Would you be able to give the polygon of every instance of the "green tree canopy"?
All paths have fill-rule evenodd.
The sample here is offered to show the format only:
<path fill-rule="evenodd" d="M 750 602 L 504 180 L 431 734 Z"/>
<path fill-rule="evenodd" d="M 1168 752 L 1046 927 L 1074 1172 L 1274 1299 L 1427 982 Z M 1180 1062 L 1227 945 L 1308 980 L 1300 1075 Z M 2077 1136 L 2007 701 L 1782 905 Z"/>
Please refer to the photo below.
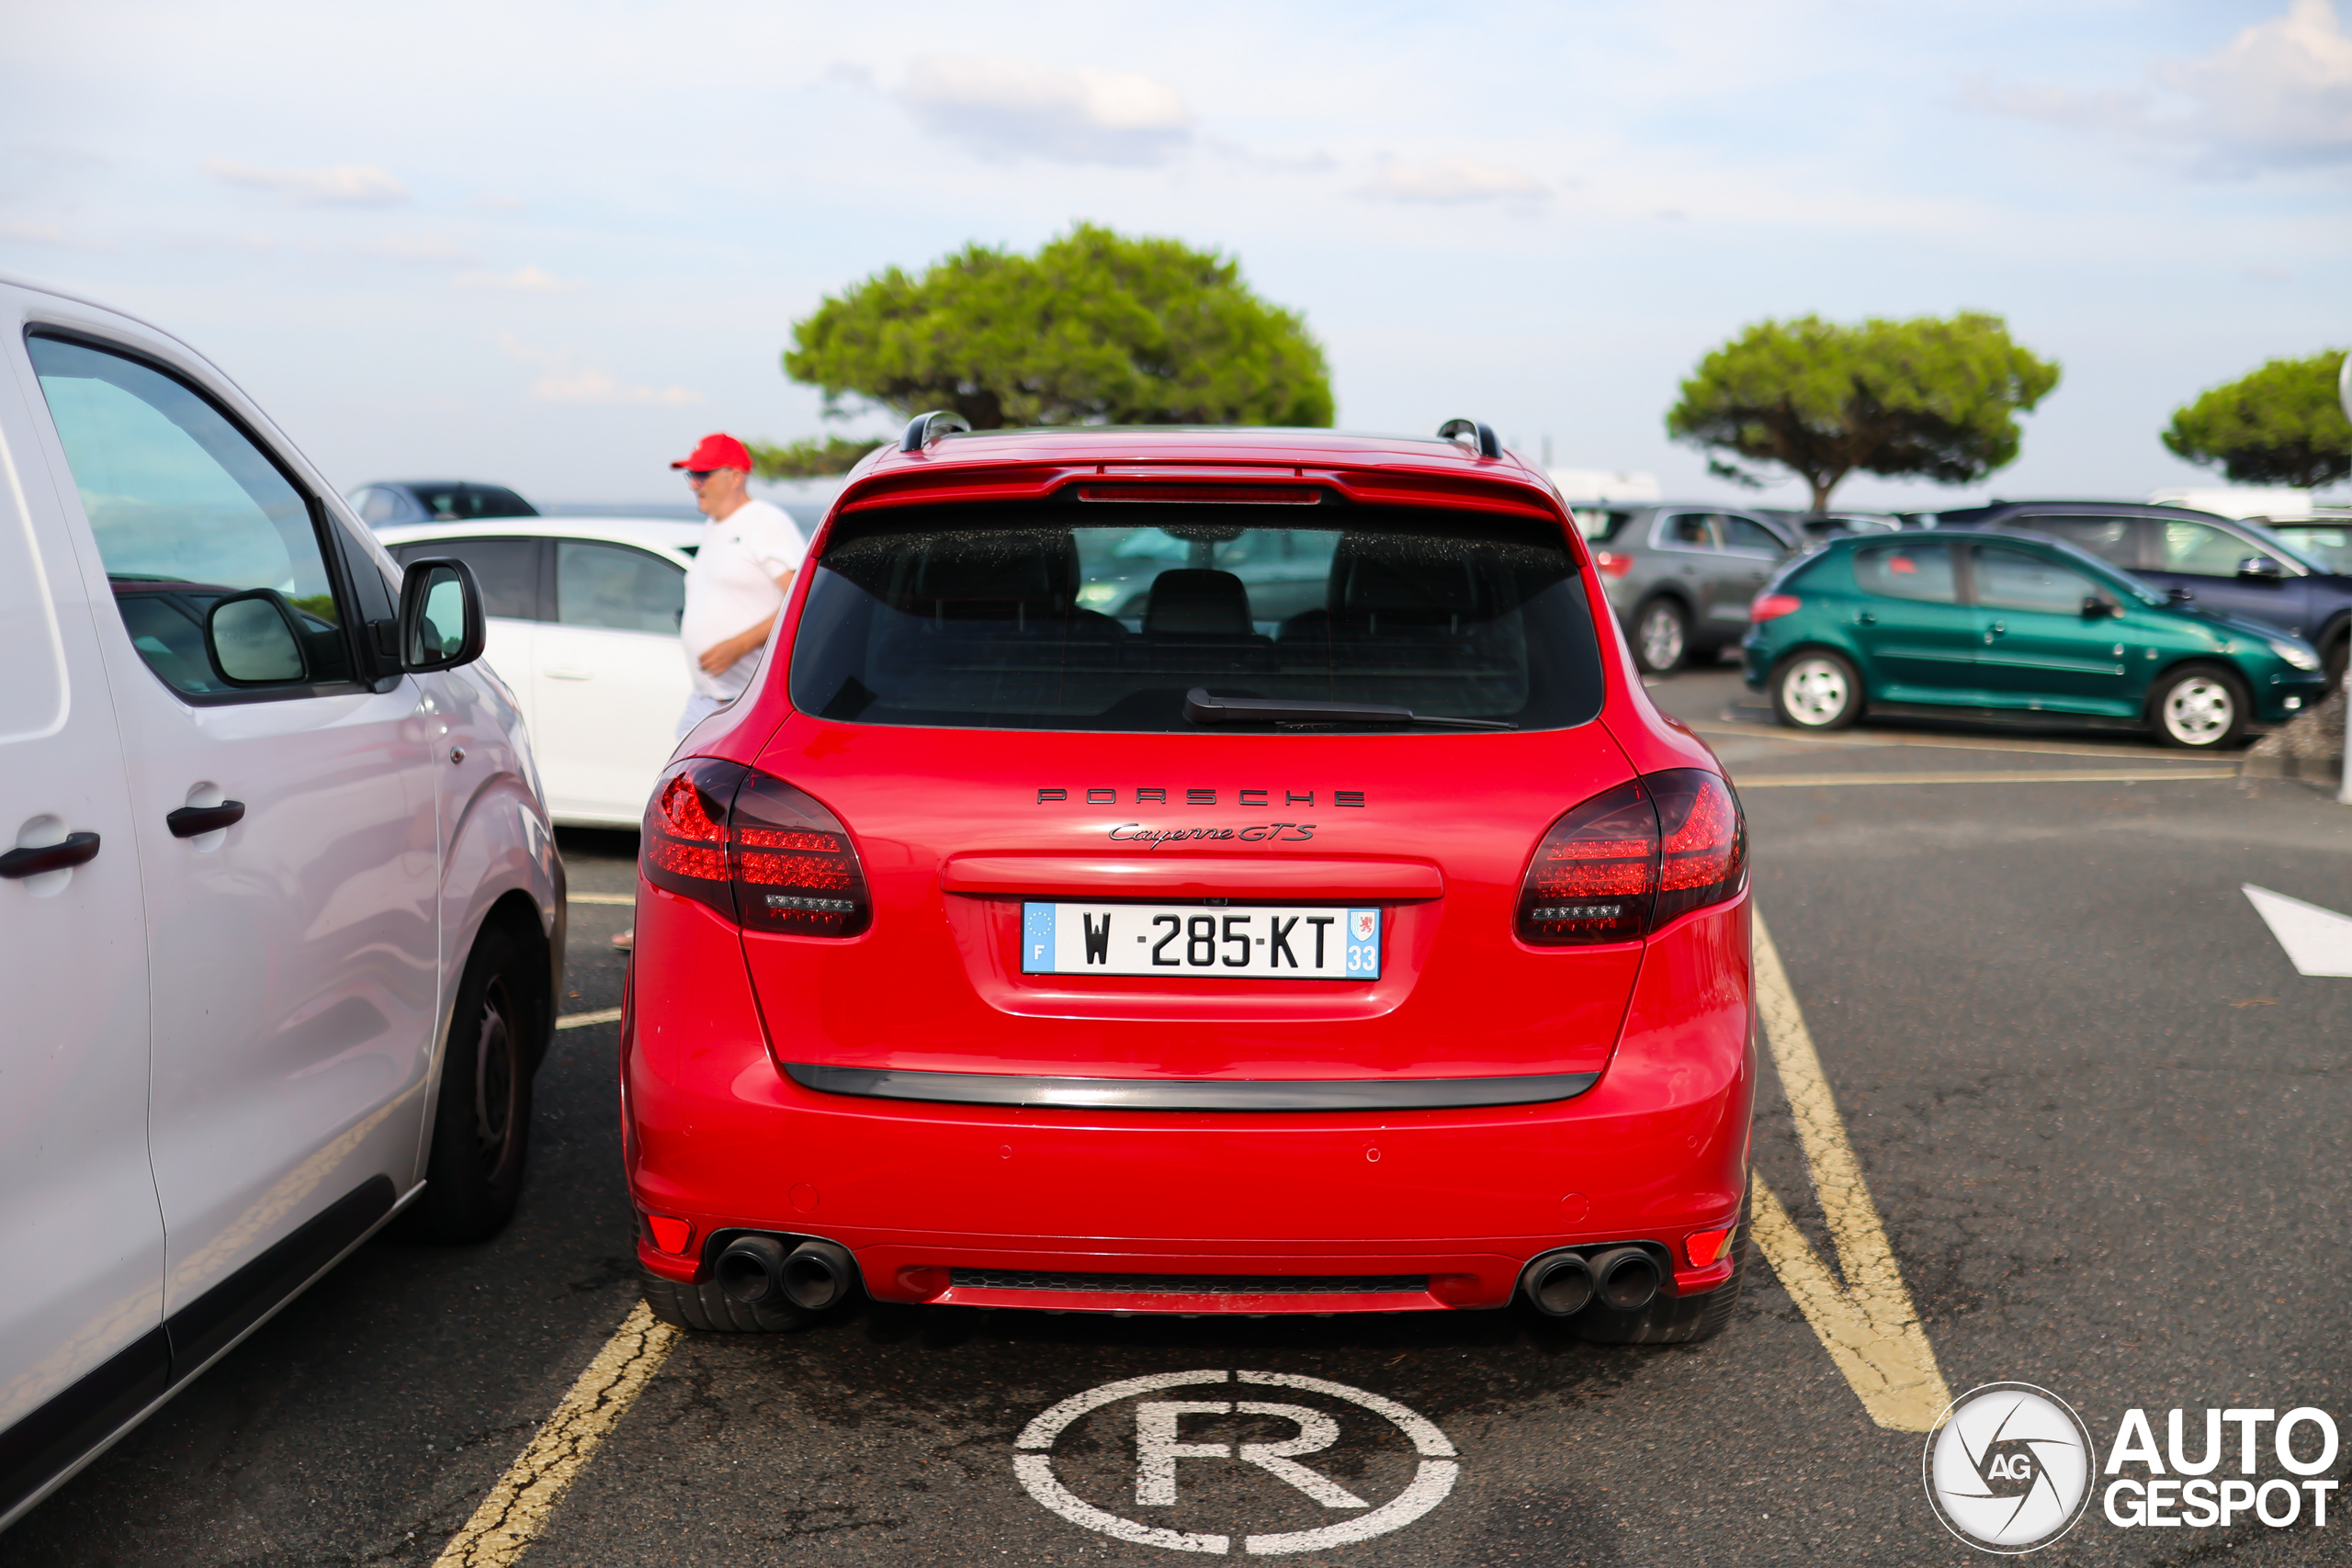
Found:
<path fill-rule="evenodd" d="M 787 445 L 746 442 L 758 478 L 770 480 L 825 477 L 845 473 L 869 452 L 891 438 L 885 436 L 853 439 L 837 436 L 813 437 Z"/>
<path fill-rule="evenodd" d="M 951 409 L 978 429 L 1084 423 L 1329 425 L 1334 411 L 1325 358 L 1298 314 L 1261 301 L 1242 281 L 1236 263 L 1164 238 L 1128 239 L 1099 226 L 1081 223 L 1030 257 L 973 243 L 916 277 L 891 267 L 826 300 L 794 329 L 794 345 L 782 357 L 787 376 L 822 389 L 830 410 L 853 395 L 908 415 L 927 409 Z"/>
<path fill-rule="evenodd" d="M 2014 414 L 2033 409 L 2058 383 L 2060 368 L 2014 344 L 1999 316 L 1970 310 L 1947 319 L 1870 320 L 1850 327 L 1814 317 L 1757 323 L 1703 358 L 1666 419 L 1675 439 L 1750 462 L 1778 464 L 1808 481 L 1815 510 L 1826 510 L 1838 482 L 1856 470 L 1889 477 L 1921 477 L 1947 484 L 1968 483 L 2015 460 L 2021 439 Z M 1762 479 L 1718 457 L 1710 470 L 1740 482 L 1760 485 Z"/>
<path fill-rule="evenodd" d="M 2304 359 L 2276 359 L 2233 382 L 2209 389 L 2175 413 L 2161 440 L 2171 452 L 2194 463 L 2220 467 L 2230 481 L 2314 489 L 2352 477 L 2352 427 L 2338 399 L 2338 379 L 2346 351 L 2334 348 Z"/>

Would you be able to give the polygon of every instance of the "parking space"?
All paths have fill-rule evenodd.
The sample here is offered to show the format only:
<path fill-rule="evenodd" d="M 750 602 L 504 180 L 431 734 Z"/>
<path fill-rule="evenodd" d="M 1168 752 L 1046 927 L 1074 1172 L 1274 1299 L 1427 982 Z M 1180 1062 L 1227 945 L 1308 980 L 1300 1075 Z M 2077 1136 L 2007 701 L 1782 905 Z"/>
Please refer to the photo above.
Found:
<path fill-rule="evenodd" d="M 2299 977 L 2238 888 L 2246 881 L 2339 908 L 2352 842 L 2337 807 L 2299 784 L 2248 784 L 2130 744 L 1904 730 L 1820 739 L 1745 730 L 1729 671 L 1678 677 L 1653 693 L 1722 746 L 1751 814 L 1757 897 L 1820 1070 L 1818 1089 L 1852 1158 L 1839 1168 L 1800 1130 L 1781 1070 L 1765 1072 L 1756 1168 L 1819 1275 L 1798 1289 L 1759 1260 L 1733 1327 L 1713 1343 L 1663 1350 L 1592 1346 L 1521 1312 L 1314 1319 L 1160 1319 L 866 1306 L 797 1336 L 684 1337 L 573 1480 L 525 1555 L 532 1564 L 1164 1562 L 1170 1551 L 1338 1563 L 1955 1562 L 1973 1559 L 1933 1519 L 1920 1490 L 1920 1435 L 1882 1425 L 1825 1337 L 1825 1288 L 1867 1316 L 1888 1300 L 1853 1248 L 1859 1214 L 1883 1226 L 1884 1258 L 1945 1387 L 2029 1381 L 2071 1401 L 2103 1447 L 2128 1409 L 2232 1407 L 2342 1406 L 2352 1314 L 2338 1290 L 2352 982 Z M 434 1562 L 634 1303 L 613 1107 L 613 1026 L 565 1030 L 540 1082 L 533 1179 L 515 1226 L 477 1249 L 370 1246 L 10 1534 L 12 1562 Z M 2333 1529 L 2118 1529 L 2094 1506 L 2058 1552 L 2077 1562 L 2338 1562 Z M 607 939 L 625 920 L 630 839 L 567 834 L 573 902 L 568 1014 L 616 1006 L 622 970 Z M 1983 776 L 1937 784 L 1803 782 L 1906 772 Z M 2178 774 L 2152 782 L 2041 778 L 2101 768 Z"/>

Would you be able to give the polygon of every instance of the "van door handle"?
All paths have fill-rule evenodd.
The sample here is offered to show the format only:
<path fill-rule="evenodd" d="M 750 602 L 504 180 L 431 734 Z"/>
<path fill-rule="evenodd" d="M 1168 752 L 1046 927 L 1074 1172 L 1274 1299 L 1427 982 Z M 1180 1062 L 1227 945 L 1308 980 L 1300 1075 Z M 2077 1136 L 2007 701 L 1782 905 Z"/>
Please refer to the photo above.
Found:
<path fill-rule="evenodd" d="M 95 832 L 83 831 L 69 834 L 63 841 L 53 845 L 15 848 L 0 855 L 0 878 L 18 879 L 80 865 L 95 858 L 100 848 L 100 836 Z"/>
<path fill-rule="evenodd" d="M 243 802 L 230 800 L 212 807 L 183 807 L 167 814 L 166 824 L 173 836 L 186 839 L 225 829 L 240 821 L 247 809 Z"/>
<path fill-rule="evenodd" d="M 543 672 L 551 679 L 568 681 L 586 681 L 594 678 L 594 671 L 590 671 L 568 668 L 558 669 L 551 668 Z"/>

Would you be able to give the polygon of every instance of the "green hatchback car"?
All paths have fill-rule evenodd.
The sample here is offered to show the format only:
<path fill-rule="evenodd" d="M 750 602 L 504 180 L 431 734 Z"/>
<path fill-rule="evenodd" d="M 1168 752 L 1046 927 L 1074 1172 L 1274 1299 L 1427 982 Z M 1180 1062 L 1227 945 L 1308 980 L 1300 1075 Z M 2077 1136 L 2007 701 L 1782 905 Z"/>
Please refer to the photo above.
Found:
<path fill-rule="evenodd" d="M 2303 640 L 2247 622 L 2199 610 L 2184 590 L 2157 593 L 2085 552 L 2041 536 L 1973 531 L 1939 536 L 1930 531 L 1841 538 L 1782 569 L 1754 601 L 1744 647 L 1747 684 L 1768 694 L 1782 724 L 1821 731 L 1850 725 L 1866 710 L 1997 710 L 2144 727 L 2172 746 L 2222 749 L 2242 739 L 2250 722 L 2280 723 L 2317 700 L 2327 689 L 2318 653 Z"/>

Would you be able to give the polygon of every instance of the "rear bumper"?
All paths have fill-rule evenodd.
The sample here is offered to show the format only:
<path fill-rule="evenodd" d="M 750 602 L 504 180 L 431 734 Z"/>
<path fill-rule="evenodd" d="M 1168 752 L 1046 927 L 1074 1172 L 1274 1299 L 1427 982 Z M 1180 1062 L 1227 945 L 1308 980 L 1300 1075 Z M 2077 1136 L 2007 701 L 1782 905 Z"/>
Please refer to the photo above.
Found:
<path fill-rule="evenodd" d="M 1678 1261 L 1669 1289 L 1691 1294 L 1724 1283 L 1730 1265 L 1688 1268 L 1687 1235 L 1733 1223 L 1744 1195 L 1754 1073 L 1746 899 L 1689 917 L 1650 941 L 1619 1043 L 1598 1083 L 1574 1099 L 1517 1105 L 1381 1112 L 1121 1111 L 899 1101 L 820 1092 L 792 1080 L 764 1037 L 732 930 L 690 903 L 641 909 L 622 1063 L 628 1175 L 637 1209 L 692 1225 L 679 1252 L 660 1251 L 640 1224 L 639 1259 L 667 1278 L 695 1279 L 729 1231 L 754 1230 L 832 1239 L 856 1255 L 869 1293 L 887 1301 L 1084 1311 L 1264 1314 L 1428 1310 L 1504 1306 L 1526 1261 L 1560 1246 L 1636 1240 L 1660 1243 Z"/>

